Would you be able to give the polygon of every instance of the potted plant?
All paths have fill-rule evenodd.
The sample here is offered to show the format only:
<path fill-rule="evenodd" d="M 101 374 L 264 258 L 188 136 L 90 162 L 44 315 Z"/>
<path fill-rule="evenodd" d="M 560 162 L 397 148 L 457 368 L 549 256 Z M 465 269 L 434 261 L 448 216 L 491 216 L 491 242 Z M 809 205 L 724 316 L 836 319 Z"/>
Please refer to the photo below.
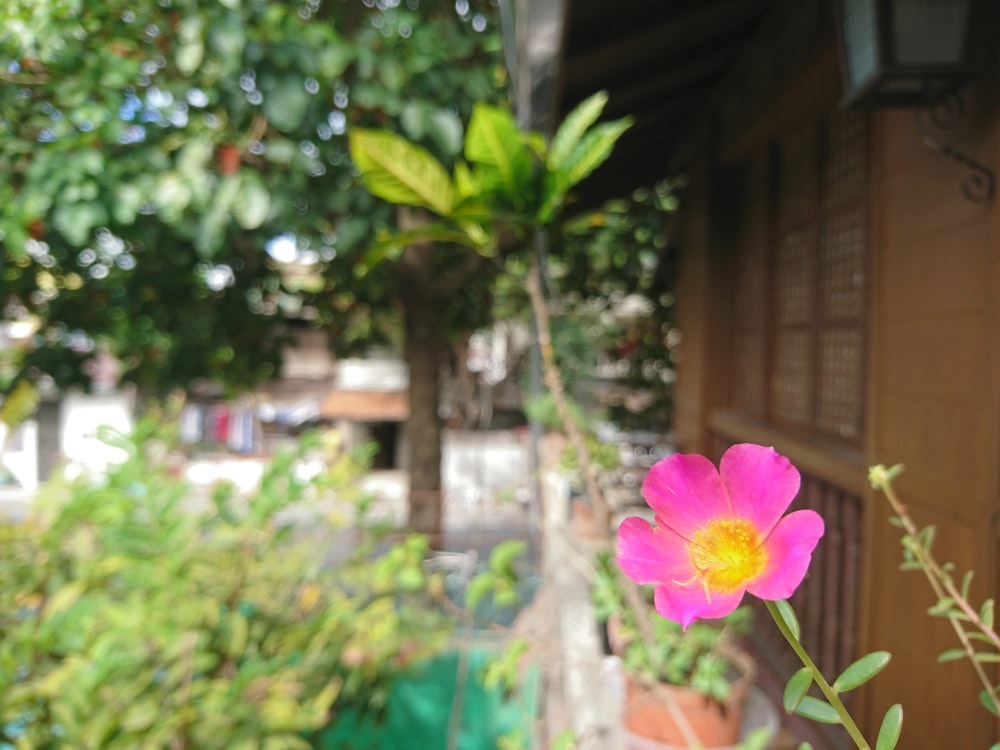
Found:
<path fill-rule="evenodd" d="M 638 614 L 627 602 L 622 579 L 609 555 L 601 552 L 597 557 L 592 596 L 598 620 L 605 623 L 608 649 L 622 659 L 625 681 L 624 725 L 627 732 L 670 746 L 688 746 L 684 722 L 703 748 L 728 747 L 738 742 L 747 694 L 756 674 L 755 661 L 736 643 L 736 636 L 748 631 L 750 610 L 743 606 L 725 618 L 713 621 L 698 620 L 684 630 L 681 625 L 659 616 L 651 606 Z M 647 617 L 653 637 L 651 643 L 642 637 L 638 619 L 641 615 Z M 677 710 L 684 716 L 679 722 L 675 715 Z"/>
<path fill-rule="evenodd" d="M 525 404 L 525 411 L 529 418 L 538 422 L 546 429 L 557 447 L 548 458 L 569 481 L 571 521 L 574 533 L 579 538 L 601 538 L 605 531 L 597 527 L 591 498 L 587 496 L 582 468 L 575 448 L 561 431 L 565 428 L 559 417 L 554 398 L 549 392 L 529 398 Z M 571 399 L 567 402 L 578 425 L 583 426 L 582 431 L 589 458 L 603 485 L 613 483 L 614 473 L 621 468 L 618 447 L 611 443 L 601 441 L 595 429 L 590 426 L 592 419 L 588 417 L 579 403 Z"/>

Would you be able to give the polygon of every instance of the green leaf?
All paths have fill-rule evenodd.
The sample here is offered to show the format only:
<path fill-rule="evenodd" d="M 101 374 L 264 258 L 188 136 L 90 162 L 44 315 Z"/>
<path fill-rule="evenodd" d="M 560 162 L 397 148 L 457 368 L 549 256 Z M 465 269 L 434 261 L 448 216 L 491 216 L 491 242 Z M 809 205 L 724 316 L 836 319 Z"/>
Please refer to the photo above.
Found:
<path fill-rule="evenodd" d="M 178 42 L 175 61 L 179 71 L 186 76 L 192 75 L 202 63 L 204 56 L 204 44 L 202 36 L 202 20 L 200 16 L 192 14 L 184 17 L 178 25 Z"/>
<path fill-rule="evenodd" d="M 808 719 L 822 723 L 833 724 L 840 724 L 840 718 L 835 709 L 828 703 L 808 695 L 803 697 L 796 709 L 795 713 Z"/>
<path fill-rule="evenodd" d="M 919 543 L 928 551 L 930 551 L 933 545 L 936 535 L 936 527 L 933 525 L 928 525 L 919 531 L 915 540 Z"/>
<path fill-rule="evenodd" d="M 86 245 L 90 240 L 93 229 L 107 222 L 108 218 L 107 210 L 102 203 L 75 203 L 59 202 L 53 213 L 53 225 L 70 244 L 79 247 Z"/>
<path fill-rule="evenodd" d="M 587 133 L 571 154 L 568 165 L 568 187 L 572 187 L 582 180 L 607 159 L 620 136 L 635 122 L 632 118 L 628 117 L 615 121 L 599 125 Z"/>
<path fill-rule="evenodd" d="M 465 607 L 470 610 L 474 610 L 486 595 L 494 588 L 495 582 L 493 574 L 488 572 L 484 572 L 477 575 L 471 580 L 466 590 L 465 603 Z"/>
<path fill-rule="evenodd" d="M 47 619 L 71 607 L 81 596 L 85 590 L 85 584 L 81 581 L 75 581 L 65 585 L 57 590 L 53 595 L 49 597 L 45 605 L 44 611 L 44 615 Z"/>
<path fill-rule="evenodd" d="M 549 169 L 553 171 L 564 168 L 571 153 L 584 134 L 598 118 L 606 105 L 609 97 L 607 91 L 601 91 L 592 95 L 574 108 L 565 118 L 556 131 L 549 147 L 546 161 Z"/>
<path fill-rule="evenodd" d="M 800 626 L 793 610 L 787 600 L 780 600 L 773 603 L 786 626 L 796 640 L 800 640 Z"/>
<path fill-rule="evenodd" d="M 440 149 L 448 155 L 453 156 L 461 152 L 463 143 L 463 124 L 457 115 L 446 109 L 436 109 L 430 115 L 428 133 Z"/>
<path fill-rule="evenodd" d="M 987 629 L 993 629 L 994 617 L 994 600 L 991 598 L 985 601 L 981 607 L 979 615 L 980 619 Z"/>
<path fill-rule="evenodd" d="M 221 62 L 224 71 L 231 72 L 239 69 L 246 44 L 246 31 L 243 21 L 242 16 L 236 13 L 224 13 L 216 16 L 208 31 L 208 47 Z"/>
<path fill-rule="evenodd" d="M 531 160 L 528 151 L 524 148 L 516 122 L 509 112 L 500 108 L 481 104 L 475 107 L 469 124 L 465 146 L 465 156 L 467 160 L 477 165 L 476 174 L 485 188 L 500 189 L 506 196 L 516 201 L 524 195 L 531 172 Z"/>
<path fill-rule="evenodd" d="M 124 224 L 130 224 L 135 220 L 144 198 L 142 190 L 133 183 L 125 183 L 115 187 L 115 197 L 112 207 L 112 211 L 117 222 Z"/>
<path fill-rule="evenodd" d="M 962 659 L 966 657 L 966 651 L 961 648 L 956 648 L 947 650 L 938 655 L 937 660 L 940 663 Z"/>
<path fill-rule="evenodd" d="M 842 692 L 852 690 L 868 681 L 884 668 L 890 662 L 891 654 L 886 651 L 875 651 L 863 656 L 848 666 L 834 682 L 832 686 L 835 691 Z"/>
<path fill-rule="evenodd" d="M 813 675 L 811 670 L 807 667 L 803 667 L 796 672 L 792 676 L 788 681 L 785 688 L 783 698 L 783 705 L 786 713 L 793 713 L 807 692 L 813 681 Z"/>
<path fill-rule="evenodd" d="M 875 750 L 894 750 L 899 739 L 901 732 L 903 720 L 903 710 L 901 704 L 894 704 L 887 710 L 880 727 L 875 746 Z"/>
<path fill-rule="evenodd" d="M 620 120 L 599 125 L 584 135 L 583 139 L 578 143 L 563 166 L 550 173 L 546 185 L 546 195 L 537 218 L 544 223 L 551 220 L 562 204 L 568 191 L 589 175 L 609 157 L 617 140 L 633 123 L 632 118 L 624 118 Z"/>
<path fill-rule="evenodd" d="M 934 616 L 946 616 L 949 614 L 955 603 L 954 599 L 946 596 L 940 599 L 928 609 L 928 614 Z"/>
<path fill-rule="evenodd" d="M 492 551 L 490 555 L 489 564 L 490 569 L 499 573 L 506 573 L 512 570 L 513 562 L 525 552 L 526 548 L 526 543 L 521 540 L 504 540 L 498 544 Z"/>
<path fill-rule="evenodd" d="M 390 202 L 425 207 L 444 217 L 449 215 L 453 206 L 454 192 L 449 175 L 438 161 L 425 149 L 408 141 L 395 133 L 362 129 L 351 129 L 349 136 L 349 146 L 352 158 L 363 174 L 366 185 L 373 194 Z"/>
<path fill-rule="evenodd" d="M 558 733 L 552 741 L 550 750 L 571 750 L 576 744 L 576 736 L 573 730 L 569 729 L 565 729 Z"/>
<path fill-rule="evenodd" d="M 973 578 L 974 572 L 973 570 L 969 570 L 964 574 L 960 590 L 961 596 L 966 599 L 968 599 L 971 582 Z"/>
<path fill-rule="evenodd" d="M 298 129 L 306 115 L 311 99 L 310 95 L 296 78 L 289 76 L 271 83 L 268 87 L 262 84 L 262 92 L 264 96 L 262 105 L 270 125 L 281 132 L 289 133 Z"/>
<path fill-rule="evenodd" d="M 983 663 L 1000 663 L 1000 654 L 989 652 L 977 652 L 973 658 L 976 662 Z"/>
<path fill-rule="evenodd" d="M 245 229 L 255 229 L 261 226 L 267 218 L 270 206 L 270 195 L 262 180 L 254 173 L 248 172 L 241 175 L 239 195 L 233 207 L 233 215 L 239 225 Z"/>
<path fill-rule="evenodd" d="M 984 689 L 979 694 L 979 698 L 980 702 L 989 712 L 995 716 L 1000 716 L 991 693 Z"/>
<path fill-rule="evenodd" d="M 404 248 L 414 244 L 426 242 L 451 243 L 478 249 L 468 234 L 456 230 L 440 223 L 424 225 L 416 229 L 380 235 L 366 248 L 362 261 L 355 268 L 355 275 L 360 278 L 384 261 L 397 258 Z"/>

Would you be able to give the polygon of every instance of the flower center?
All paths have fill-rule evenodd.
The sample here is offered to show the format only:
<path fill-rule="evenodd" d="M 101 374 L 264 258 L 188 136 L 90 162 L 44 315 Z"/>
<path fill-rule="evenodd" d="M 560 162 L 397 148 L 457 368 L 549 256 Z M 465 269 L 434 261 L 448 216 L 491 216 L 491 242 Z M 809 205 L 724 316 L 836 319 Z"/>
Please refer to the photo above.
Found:
<path fill-rule="evenodd" d="M 768 556 L 753 525 L 745 520 L 713 520 L 695 534 L 689 552 L 692 563 L 700 575 L 706 590 L 727 593 L 734 591 L 760 575 L 766 566 Z"/>

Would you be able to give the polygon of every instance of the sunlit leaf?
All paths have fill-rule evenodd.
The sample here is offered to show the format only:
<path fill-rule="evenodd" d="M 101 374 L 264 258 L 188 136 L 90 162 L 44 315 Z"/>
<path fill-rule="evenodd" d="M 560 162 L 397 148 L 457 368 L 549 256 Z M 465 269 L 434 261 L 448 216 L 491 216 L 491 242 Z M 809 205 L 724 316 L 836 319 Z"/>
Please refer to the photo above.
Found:
<path fill-rule="evenodd" d="M 366 185 L 376 195 L 393 203 L 424 207 L 442 216 L 449 216 L 453 205 L 453 187 L 448 174 L 437 160 L 425 149 L 391 132 L 360 129 L 351 129 L 349 136 L 351 157 L 363 174 Z"/>
<path fill-rule="evenodd" d="M 509 199 L 516 200 L 523 196 L 531 173 L 531 162 L 529 154 L 523 145 L 516 122 L 509 111 L 494 106 L 476 105 L 470 121 L 465 142 L 465 158 L 476 166 L 475 173 L 484 186 L 493 186 L 501 190 Z"/>
<path fill-rule="evenodd" d="M 548 150 L 547 162 L 550 169 L 554 171 L 565 168 L 570 155 L 584 134 L 597 120 L 604 108 L 608 100 L 608 92 L 600 91 L 589 97 L 574 108 L 564 119 L 555 132 Z"/>

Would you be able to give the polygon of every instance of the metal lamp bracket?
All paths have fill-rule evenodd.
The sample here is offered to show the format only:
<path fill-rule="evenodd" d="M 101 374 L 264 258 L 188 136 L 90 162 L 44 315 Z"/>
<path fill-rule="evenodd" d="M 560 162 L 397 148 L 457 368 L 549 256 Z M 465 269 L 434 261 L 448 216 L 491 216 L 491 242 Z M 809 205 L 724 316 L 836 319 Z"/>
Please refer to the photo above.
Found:
<path fill-rule="evenodd" d="M 991 202 L 995 191 L 995 175 L 993 171 L 980 162 L 951 145 L 940 141 L 924 126 L 923 119 L 927 117 L 937 130 L 949 130 L 954 126 L 962 109 L 962 103 L 958 95 L 951 95 L 939 104 L 917 108 L 914 112 L 915 128 L 925 144 L 930 148 L 967 168 L 971 173 L 962 181 L 961 189 L 963 196 L 972 202 L 986 204 Z"/>

